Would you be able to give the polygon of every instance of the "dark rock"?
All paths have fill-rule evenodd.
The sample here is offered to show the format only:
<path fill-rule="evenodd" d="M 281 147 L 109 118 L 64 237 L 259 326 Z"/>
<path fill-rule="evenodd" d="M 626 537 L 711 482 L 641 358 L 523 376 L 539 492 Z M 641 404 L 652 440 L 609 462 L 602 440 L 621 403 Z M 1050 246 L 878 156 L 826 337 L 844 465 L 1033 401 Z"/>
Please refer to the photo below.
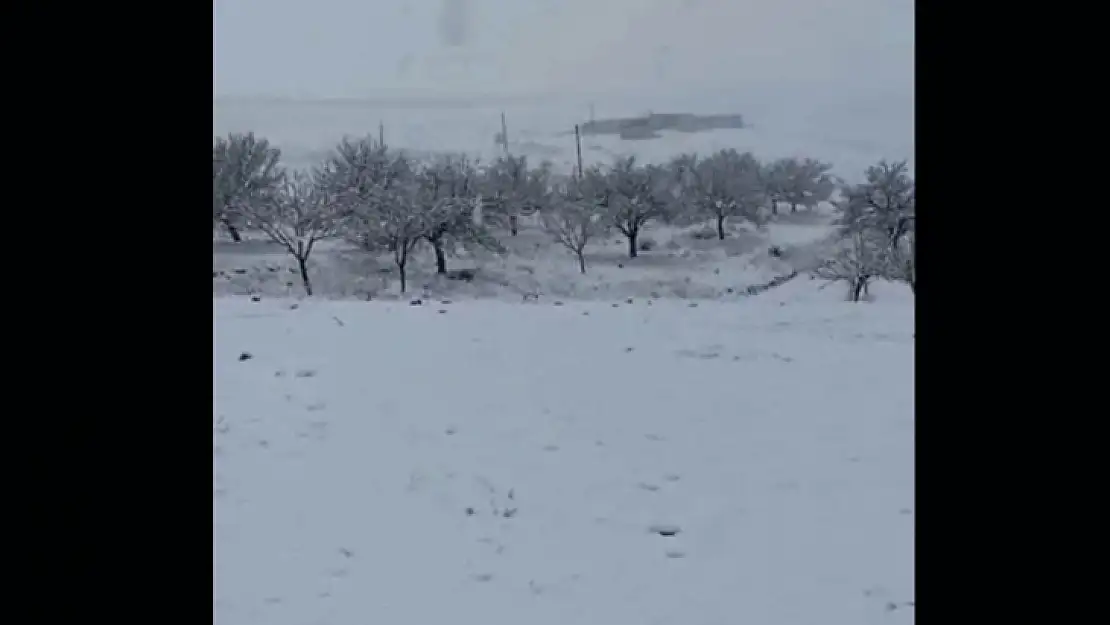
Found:
<path fill-rule="evenodd" d="M 476 271 L 472 269 L 462 269 L 458 270 L 450 271 L 446 274 L 447 279 L 459 281 L 469 282 L 473 281 L 476 275 Z"/>
<path fill-rule="evenodd" d="M 650 532 L 666 537 L 672 537 L 681 532 L 681 528 L 675 525 L 654 525 L 649 528 Z"/>

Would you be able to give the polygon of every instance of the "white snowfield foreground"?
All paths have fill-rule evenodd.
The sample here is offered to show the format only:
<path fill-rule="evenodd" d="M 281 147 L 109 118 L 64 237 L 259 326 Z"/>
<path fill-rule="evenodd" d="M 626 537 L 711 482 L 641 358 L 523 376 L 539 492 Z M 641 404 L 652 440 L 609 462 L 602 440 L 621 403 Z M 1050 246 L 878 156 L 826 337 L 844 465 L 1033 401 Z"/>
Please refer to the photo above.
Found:
<path fill-rule="evenodd" d="M 437 303 L 214 299 L 214 618 L 217 625 L 481 624 L 486 625 L 843 625 L 914 622 L 913 299 L 900 285 L 876 284 L 873 303 L 845 304 L 841 289 L 818 290 L 815 282 L 795 281 L 761 296 L 730 303 L 646 302 L 511 303 L 492 301 Z"/>

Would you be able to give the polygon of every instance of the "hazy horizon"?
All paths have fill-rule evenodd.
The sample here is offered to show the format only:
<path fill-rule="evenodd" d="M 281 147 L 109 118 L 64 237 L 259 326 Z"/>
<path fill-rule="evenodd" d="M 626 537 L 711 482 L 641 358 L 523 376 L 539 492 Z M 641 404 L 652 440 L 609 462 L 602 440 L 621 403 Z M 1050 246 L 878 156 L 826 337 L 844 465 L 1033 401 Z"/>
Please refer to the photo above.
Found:
<path fill-rule="evenodd" d="M 913 3 L 907 0 L 598 0 L 313 0 L 219 0 L 214 3 L 214 92 L 217 97 L 275 97 L 301 99 L 401 97 L 495 97 L 554 94 L 593 95 L 713 94 L 717 97 L 760 90 L 810 92 L 816 97 L 913 95 Z"/>
<path fill-rule="evenodd" d="M 805 153 L 832 158 L 849 148 L 853 155 L 836 158 L 852 170 L 871 158 L 913 159 L 914 16 L 912 0 L 491 0 L 216 0 L 214 7 L 214 134 L 255 130 L 296 151 L 313 155 L 345 134 L 373 133 L 383 120 L 395 140 L 416 144 L 473 145 L 488 148 L 500 110 L 508 110 L 513 128 L 540 132 L 585 120 L 592 104 L 598 117 L 663 112 L 740 114 L 762 134 L 751 143 L 781 154 Z M 462 124 L 475 137 L 465 140 Z"/>

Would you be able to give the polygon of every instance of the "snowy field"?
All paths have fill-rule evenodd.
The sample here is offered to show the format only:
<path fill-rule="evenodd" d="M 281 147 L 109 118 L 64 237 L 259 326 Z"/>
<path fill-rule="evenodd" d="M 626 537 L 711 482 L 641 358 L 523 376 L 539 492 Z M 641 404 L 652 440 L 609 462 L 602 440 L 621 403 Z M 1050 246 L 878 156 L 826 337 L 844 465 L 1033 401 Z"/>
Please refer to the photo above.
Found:
<path fill-rule="evenodd" d="M 214 614 L 217 625 L 395 624 L 482 623 L 488 625 L 832 625 L 914 622 L 913 298 L 903 286 L 877 282 L 872 303 L 845 303 L 842 290 L 800 278 L 756 297 L 730 302 L 656 300 L 516 303 L 488 300 L 405 302 L 214 298 Z"/>
<path fill-rule="evenodd" d="M 431 249 L 416 247 L 403 296 L 390 255 L 373 256 L 336 239 L 320 243 L 307 262 L 316 297 L 305 299 L 294 259 L 252 230 L 237 244 L 216 233 L 213 242 L 213 525 L 214 625 L 902 625 L 914 622 L 914 301 L 905 285 L 876 281 L 864 303 L 847 303 L 844 283 L 826 286 L 806 274 L 829 253 L 832 214 L 823 210 L 780 215 L 762 228 L 731 219 L 724 242 L 705 232 L 712 224 L 647 224 L 635 260 L 617 232 L 590 242 L 585 251 L 588 274 L 529 217 L 517 237 L 495 231 L 506 252 L 448 249 L 448 270 L 468 272 L 467 281 L 436 275 Z M 667 113 L 741 115 L 748 127 L 626 140 L 613 136 L 582 136 L 582 157 L 586 167 L 629 155 L 649 164 L 731 148 L 767 162 L 784 157 L 821 159 L 850 184 L 881 159 L 913 162 L 913 3 L 906 0 L 735 2 L 724 0 L 461 0 L 357 2 L 353 0 L 238 0 L 213 6 L 213 136 L 252 132 L 282 149 L 282 164 L 299 169 L 318 165 L 343 137 L 384 136 L 387 144 L 419 156 L 454 151 L 489 161 L 503 153 L 495 139 L 505 114 L 510 153 L 569 172 L 576 162 L 573 126 L 590 120 Z"/>

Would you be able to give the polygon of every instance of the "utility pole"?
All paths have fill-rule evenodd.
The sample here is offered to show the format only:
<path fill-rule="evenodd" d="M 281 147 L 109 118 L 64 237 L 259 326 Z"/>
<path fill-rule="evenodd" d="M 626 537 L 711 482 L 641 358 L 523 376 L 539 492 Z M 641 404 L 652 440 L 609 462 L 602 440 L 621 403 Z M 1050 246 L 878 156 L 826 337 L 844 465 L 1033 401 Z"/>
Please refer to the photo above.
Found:
<path fill-rule="evenodd" d="M 509 146 L 507 132 L 506 116 L 503 110 L 501 113 L 501 134 L 502 144 L 505 156 L 509 158 Z M 514 210 L 509 215 L 510 236 L 517 236 L 519 227 L 518 216 Z"/>
<path fill-rule="evenodd" d="M 574 128 L 575 134 L 577 161 L 577 166 L 578 176 L 580 180 L 583 175 L 582 153 L 581 149 L 580 130 L 579 126 L 577 123 Z"/>

